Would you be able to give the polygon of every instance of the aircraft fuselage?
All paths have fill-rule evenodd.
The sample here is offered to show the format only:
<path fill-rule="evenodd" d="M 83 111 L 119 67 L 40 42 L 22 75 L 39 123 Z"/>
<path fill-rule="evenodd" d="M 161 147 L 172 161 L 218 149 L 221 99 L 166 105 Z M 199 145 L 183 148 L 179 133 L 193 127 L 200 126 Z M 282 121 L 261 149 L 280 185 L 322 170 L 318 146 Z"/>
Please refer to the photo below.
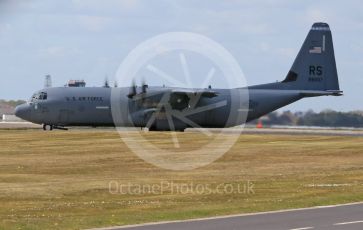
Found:
<path fill-rule="evenodd" d="M 34 100 L 18 107 L 16 111 L 16 115 L 24 119 L 34 123 L 58 126 L 115 126 L 115 120 L 113 119 L 111 97 L 111 90 L 117 90 L 120 96 L 120 104 L 129 105 L 124 108 L 130 116 L 124 117 L 117 125 L 128 127 L 146 127 L 149 117 L 137 114 L 145 109 L 145 105 L 139 105 L 128 98 L 129 88 L 112 88 L 90 87 L 84 88 L 60 87 L 45 89 L 40 91 L 47 94 L 47 100 Z M 214 128 L 230 127 L 240 125 L 246 121 L 250 121 L 302 98 L 300 92 L 296 90 L 250 89 L 245 88 L 238 89 L 213 89 L 219 95 L 212 98 L 200 98 L 194 109 L 212 104 L 222 103 L 220 107 L 203 111 L 187 116 L 189 120 L 201 127 Z M 169 126 L 166 119 L 160 114 L 153 125 L 158 129 L 168 130 Z M 186 128 L 191 126 L 178 119 L 173 118 L 173 122 L 177 130 Z M 243 98 L 236 103 L 232 103 L 233 98 L 232 94 L 245 95 L 247 90 L 249 98 Z M 187 106 L 179 108 L 172 108 L 177 111 L 182 112 L 188 110 Z M 151 88 L 150 91 L 156 91 L 161 88 Z M 237 118 L 239 115 L 240 119 L 233 119 L 228 121 L 231 117 Z M 154 100 L 158 100 L 160 103 L 160 98 Z"/>

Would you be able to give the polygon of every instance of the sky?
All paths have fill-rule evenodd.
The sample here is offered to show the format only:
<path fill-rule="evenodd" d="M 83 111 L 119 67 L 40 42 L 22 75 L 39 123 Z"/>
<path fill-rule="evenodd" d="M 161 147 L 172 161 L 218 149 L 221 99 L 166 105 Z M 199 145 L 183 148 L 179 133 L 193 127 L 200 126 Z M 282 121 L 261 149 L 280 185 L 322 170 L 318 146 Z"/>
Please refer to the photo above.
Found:
<path fill-rule="evenodd" d="M 53 86 L 63 86 L 69 79 L 84 79 L 88 86 L 102 86 L 106 75 L 112 83 L 121 63 L 133 49 L 146 40 L 163 33 L 174 32 L 190 32 L 206 36 L 221 45 L 231 53 L 242 69 L 248 85 L 262 84 L 284 79 L 292 64 L 313 22 L 321 21 L 329 23 L 333 36 L 340 86 L 344 93 L 344 97 L 323 97 L 303 100 L 283 108 L 282 110 L 302 111 L 310 109 L 317 111 L 332 109 L 340 111 L 363 110 L 362 96 L 363 80 L 362 74 L 363 60 L 363 2 L 358 0 L 333 0 L 327 1 L 299 0 L 295 1 L 285 0 L 231 0 L 225 1 L 213 0 L 59 0 L 0 0 L 0 99 L 28 99 L 32 93 L 44 86 L 44 77 L 47 73 L 52 75 Z M 202 65 L 193 67 L 191 74 L 193 78 L 199 78 L 203 72 Z M 212 83 L 215 88 L 223 84 L 223 79 L 214 79 Z M 176 63 L 167 66 L 180 64 L 176 58 Z M 191 56 L 186 53 L 186 61 Z"/>

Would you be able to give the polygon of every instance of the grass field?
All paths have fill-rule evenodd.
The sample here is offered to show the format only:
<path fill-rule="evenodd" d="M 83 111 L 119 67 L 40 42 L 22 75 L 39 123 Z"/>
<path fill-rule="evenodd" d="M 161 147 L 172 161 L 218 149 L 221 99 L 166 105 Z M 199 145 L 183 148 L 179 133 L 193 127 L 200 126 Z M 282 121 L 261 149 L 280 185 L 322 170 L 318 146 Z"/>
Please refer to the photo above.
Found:
<path fill-rule="evenodd" d="M 96 131 L 92 130 L 43 132 L 39 130 L 1 130 L 0 138 L 0 229 L 79 229 L 131 224 L 147 222 L 182 219 L 303 207 L 363 201 L 363 137 L 264 135 L 241 135 L 235 146 L 221 158 L 207 166 L 192 171 L 173 171 L 161 169 L 147 163 L 135 156 L 120 139 L 118 134 L 113 130 Z M 177 133 L 178 137 L 191 145 L 203 139 L 203 135 L 196 133 Z M 171 133 L 145 133 L 145 137 L 153 139 L 168 139 Z M 171 158 L 176 152 L 170 151 Z"/>

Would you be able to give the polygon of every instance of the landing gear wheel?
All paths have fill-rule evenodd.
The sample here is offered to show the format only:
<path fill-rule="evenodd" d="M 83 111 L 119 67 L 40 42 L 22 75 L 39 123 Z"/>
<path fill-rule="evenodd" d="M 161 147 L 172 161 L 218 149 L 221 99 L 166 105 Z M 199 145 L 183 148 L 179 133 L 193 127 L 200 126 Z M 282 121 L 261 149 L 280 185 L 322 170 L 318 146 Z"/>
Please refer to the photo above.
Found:
<path fill-rule="evenodd" d="M 44 124 L 43 126 L 43 130 L 46 131 L 52 131 L 53 130 L 53 126 L 52 125 L 48 125 Z"/>

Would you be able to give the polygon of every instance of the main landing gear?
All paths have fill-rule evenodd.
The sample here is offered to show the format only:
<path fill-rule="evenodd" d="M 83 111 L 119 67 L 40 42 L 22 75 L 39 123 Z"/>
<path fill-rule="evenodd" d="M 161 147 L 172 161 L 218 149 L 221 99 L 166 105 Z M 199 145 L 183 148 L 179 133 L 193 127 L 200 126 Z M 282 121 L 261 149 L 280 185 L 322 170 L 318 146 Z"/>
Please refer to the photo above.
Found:
<path fill-rule="evenodd" d="M 52 131 L 53 129 L 64 130 L 68 130 L 67 128 L 60 126 L 51 125 L 43 124 L 43 130 L 46 131 Z"/>
<path fill-rule="evenodd" d="M 52 131 L 53 129 L 53 125 L 49 125 L 43 124 L 43 130 L 46 131 Z"/>

